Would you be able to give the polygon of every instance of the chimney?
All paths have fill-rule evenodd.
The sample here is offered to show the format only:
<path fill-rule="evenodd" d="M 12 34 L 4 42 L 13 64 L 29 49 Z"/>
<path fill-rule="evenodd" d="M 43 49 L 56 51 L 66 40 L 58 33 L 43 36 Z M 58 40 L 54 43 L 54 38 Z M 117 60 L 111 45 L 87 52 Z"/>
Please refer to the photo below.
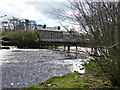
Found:
<path fill-rule="evenodd" d="M 46 24 L 44 24 L 43 27 L 43 29 L 46 28 Z"/>
<path fill-rule="evenodd" d="M 58 30 L 60 30 L 60 26 L 58 26 Z"/>

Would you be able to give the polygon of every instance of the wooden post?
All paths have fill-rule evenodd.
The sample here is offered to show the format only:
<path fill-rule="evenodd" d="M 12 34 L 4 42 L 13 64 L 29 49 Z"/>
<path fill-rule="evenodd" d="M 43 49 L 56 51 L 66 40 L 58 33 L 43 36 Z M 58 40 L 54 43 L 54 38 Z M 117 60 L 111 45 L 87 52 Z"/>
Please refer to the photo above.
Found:
<path fill-rule="evenodd" d="M 70 53 L 70 46 L 68 46 L 68 51 L 66 52 Z"/>

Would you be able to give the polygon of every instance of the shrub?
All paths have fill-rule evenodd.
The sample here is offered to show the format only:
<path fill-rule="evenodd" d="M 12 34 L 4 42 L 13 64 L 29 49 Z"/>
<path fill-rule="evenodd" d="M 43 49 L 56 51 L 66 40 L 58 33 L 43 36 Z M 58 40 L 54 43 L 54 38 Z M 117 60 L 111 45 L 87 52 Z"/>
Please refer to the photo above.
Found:
<path fill-rule="evenodd" d="M 13 42 L 13 44 L 18 46 L 19 47 L 31 47 L 38 46 L 38 42 L 39 38 L 38 35 L 38 31 L 33 31 L 29 30 L 23 31 L 24 30 L 20 30 L 16 31 L 11 31 L 6 33 L 5 37 L 11 41 L 12 44 Z"/>

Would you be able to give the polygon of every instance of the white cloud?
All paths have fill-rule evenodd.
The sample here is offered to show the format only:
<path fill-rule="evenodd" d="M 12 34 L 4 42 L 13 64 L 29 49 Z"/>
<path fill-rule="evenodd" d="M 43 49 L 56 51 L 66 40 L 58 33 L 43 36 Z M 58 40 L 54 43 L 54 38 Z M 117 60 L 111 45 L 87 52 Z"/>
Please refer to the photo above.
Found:
<path fill-rule="evenodd" d="M 48 0 L 45 0 L 44 2 L 46 1 L 46 3 L 42 3 L 43 1 L 44 0 L 34 0 L 36 1 L 32 0 L 0 0 L 0 16 L 5 15 L 7 15 L 7 17 L 2 18 L 4 19 L 13 17 L 24 18 L 37 21 L 38 22 L 42 24 L 49 24 L 49 26 L 52 25 L 52 26 L 54 25 L 56 26 L 58 24 L 56 20 L 51 19 L 49 15 L 48 17 L 45 13 L 42 12 L 45 12 L 41 10 L 46 10 L 46 12 L 49 8 L 50 9 L 49 3 Z M 55 2 L 59 0 L 53 0 Z M 53 3 L 51 3 L 52 5 L 53 7 Z M 56 3 L 55 6 L 57 6 Z M 36 5 L 37 3 L 37 7 Z"/>

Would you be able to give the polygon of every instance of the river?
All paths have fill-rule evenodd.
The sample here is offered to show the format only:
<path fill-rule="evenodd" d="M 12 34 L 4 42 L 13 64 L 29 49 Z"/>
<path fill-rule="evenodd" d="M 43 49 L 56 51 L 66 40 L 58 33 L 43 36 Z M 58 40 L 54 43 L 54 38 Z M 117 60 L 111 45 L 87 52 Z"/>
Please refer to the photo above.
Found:
<path fill-rule="evenodd" d="M 79 59 L 72 59 L 68 57 L 69 55 L 61 51 L 57 51 L 45 49 L 14 49 L 12 50 L 0 50 L 0 67 L 2 67 L 2 77 L 1 75 L 2 83 L 2 88 L 21 88 L 42 83 L 46 80 L 54 76 L 61 76 L 67 73 L 72 72 L 76 70 L 77 70 L 81 73 L 84 73 L 85 71 L 85 69 L 81 70 L 79 69 L 83 66 L 80 66 L 80 63 L 82 63 L 82 60 L 87 60 L 87 58 L 84 54 L 80 55 L 82 54 L 79 55 Z"/>

